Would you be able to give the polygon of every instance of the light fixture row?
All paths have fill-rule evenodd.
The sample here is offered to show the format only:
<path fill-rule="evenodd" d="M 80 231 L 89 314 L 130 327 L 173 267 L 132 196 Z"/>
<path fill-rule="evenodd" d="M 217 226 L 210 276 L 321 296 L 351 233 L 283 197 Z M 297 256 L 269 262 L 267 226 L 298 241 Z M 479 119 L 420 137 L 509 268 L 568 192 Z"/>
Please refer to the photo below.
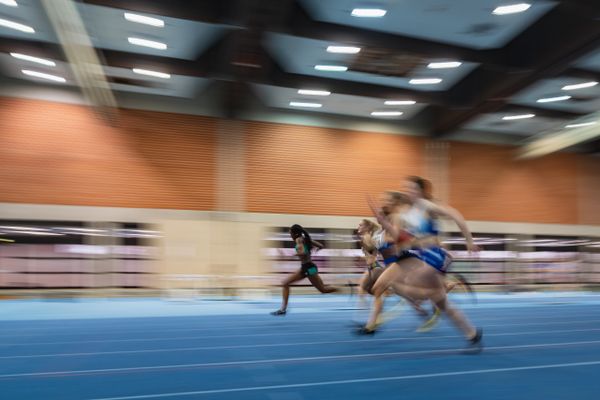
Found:
<path fill-rule="evenodd" d="M 157 27 L 164 27 L 164 21 L 157 18 L 149 17 L 133 13 L 125 12 L 123 17 L 129 21 Z M 11 51 L 10 55 L 14 58 L 24 61 L 42 65 L 49 67 L 56 67 L 56 62 L 52 60 Z M 39 71 L 27 69 L 22 69 L 21 72 L 25 75 L 41 79 L 49 80 L 55 82 L 64 83 L 67 81 L 64 77 Z M 130 44 L 163 50 L 167 50 L 167 44 L 147 39 L 133 37 L 127 38 Z M 26 33 L 32 34 L 36 32 L 34 28 L 29 26 L 2 18 L 0 18 L 0 27 L 4 27 Z M 167 73 L 138 68 L 133 68 L 132 73 L 164 79 L 168 79 L 172 76 Z M 18 7 L 18 3 L 14 0 L 0 0 L 0 5 Z"/>
<path fill-rule="evenodd" d="M 290 101 L 288 106 L 303 108 L 322 108 L 323 104 L 322 103 L 306 101 Z M 370 113 L 371 116 L 378 117 L 395 117 L 403 115 L 404 111 L 394 110 L 378 110 Z M 300 89 L 296 92 L 301 95 L 310 96 L 327 96 L 331 95 L 331 92 L 326 90 L 308 89 Z M 416 100 L 404 99 L 398 100 L 388 100 L 384 101 L 384 105 L 391 106 L 407 106 L 416 104 Z"/>
<path fill-rule="evenodd" d="M 532 5 L 528 3 L 516 3 L 495 7 L 491 14 L 499 16 L 514 14 L 524 12 L 528 10 Z M 382 18 L 387 15 L 387 10 L 380 8 L 354 8 L 351 12 L 351 17 L 366 18 Z"/>

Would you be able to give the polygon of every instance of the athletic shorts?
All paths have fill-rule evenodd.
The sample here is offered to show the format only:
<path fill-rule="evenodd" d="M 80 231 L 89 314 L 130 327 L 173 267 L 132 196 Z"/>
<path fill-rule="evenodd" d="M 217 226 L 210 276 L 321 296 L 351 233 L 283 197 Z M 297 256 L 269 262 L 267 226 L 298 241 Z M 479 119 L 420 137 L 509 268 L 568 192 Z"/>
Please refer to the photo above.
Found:
<path fill-rule="evenodd" d="M 386 267 L 393 263 L 397 263 L 405 259 L 413 257 L 418 257 L 416 254 L 411 251 L 405 250 L 406 251 L 401 251 L 398 255 L 394 255 L 386 258 L 384 260 L 385 267 Z"/>
<path fill-rule="evenodd" d="M 440 247 L 434 247 L 430 248 L 413 250 L 411 252 L 422 261 L 443 273 L 447 272 L 448 269 L 452 261 L 452 258 L 448 252 L 444 249 Z"/>
<path fill-rule="evenodd" d="M 315 275 L 318 273 L 318 269 L 316 265 L 312 262 L 308 262 L 306 263 L 302 263 L 301 267 L 301 271 L 304 276 L 306 277 Z"/>

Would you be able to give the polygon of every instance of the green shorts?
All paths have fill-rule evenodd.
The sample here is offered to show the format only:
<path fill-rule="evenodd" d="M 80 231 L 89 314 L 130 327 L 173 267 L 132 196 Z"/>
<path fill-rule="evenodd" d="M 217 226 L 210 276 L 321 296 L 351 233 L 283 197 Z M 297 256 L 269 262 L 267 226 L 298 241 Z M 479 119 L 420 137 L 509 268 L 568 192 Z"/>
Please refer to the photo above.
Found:
<path fill-rule="evenodd" d="M 316 265 L 312 262 L 302 263 L 301 270 L 302 272 L 305 277 L 316 275 L 318 273 L 318 269 Z"/>

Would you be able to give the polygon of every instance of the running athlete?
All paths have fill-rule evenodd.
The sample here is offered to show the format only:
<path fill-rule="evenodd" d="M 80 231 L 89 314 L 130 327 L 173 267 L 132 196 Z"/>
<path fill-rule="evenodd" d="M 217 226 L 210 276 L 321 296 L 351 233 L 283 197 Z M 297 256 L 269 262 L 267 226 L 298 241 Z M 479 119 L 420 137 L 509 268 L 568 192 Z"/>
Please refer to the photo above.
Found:
<path fill-rule="evenodd" d="M 362 295 L 360 301 L 361 305 L 365 305 L 364 294 L 366 293 L 373 294 L 372 287 L 383 272 L 385 268 L 399 260 L 398 253 L 394 240 L 389 237 L 385 230 L 381 229 L 379 225 L 365 219 L 359 225 L 358 231 L 361 236 L 363 251 L 368 264 L 368 268 L 361 280 L 359 292 Z M 380 324 L 397 315 L 400 309 L 402 303 L 398 303 L 398 305 L 381 315 L 377 323 Z M 419 303 L 409 298 L 405 298 L 421 317 L 428 317 L 429 313 L 421 307 Z M 439 315 L 435 314 L 418 329 L 423 331 L 425 324 L 429 327 L 433 327 Z M 383 257 L 384 267 L 377 262 L 377 256 L 378 252 Z M 399 202 L 405 206 L 409 205 L 409 200 L 403 197 L 404 201 Z M 387 196 L 396 196 L 392 193 L 388 193 Z M 389 212 L 388 208 L 384 207 L 385 212 Z M 390 294 L 394 292 L 392 287 L 391 290 Z"/>
<path fill-rule="evenodd" d="M 317 267 L 312 260 L 311 256 L 311 252 L 314 248 L 321 249 L 325 246 L 320 243 L 311 239 L 310 235 L 302 226 L 295 224 L 290 229 L 290 234 L 295 243 L 296 255 L 300 258 L 301 264 L 301 268 L 287 277 L 282 283 L 282 304 L 279 310 L 270 313 L 277 316 L 286 315 L 290 291 L 290 285 L 307 277 L 313 286 L 322 293 L 333 293 L 339 289 L 325 285 L 319 275 Z"/>
<path fill-rule="evenodd" d="M 438 205 L 425 198 L 427 188 L 426 181 L 417 177 L 409 177 L 405 183 L 405 189 L 412 204 L 408 210 L 401 210 L 391 198 L 388 206 L 394 206 L 394 213 L 388 217 L 380 210 L 371 205 L 379 221 L 392 238 L 403 243 L 398 262 L 387 268 L 375 284 L 373 290 L 375 298 L 370 319 L 366 326 L 359 333 L 373 333 L 376 327 L 378 316 L 382 309 L 385 291 L 390 287 L 404 297 L 419 300 L 431 300 L 438 309 L 447 315 L 458 328 L 462 331 L 473 347 L 480 348 L 482 333 L 482 329 L 476 329 L 458 309 L 451 305 L 447 299 L 444 275 L 451 261 L 447 252 L 440 246 L 437 237 L 437 231 L 434 227 L 434 218 L 440 216 L 448 217 L 456 222 L 466 239 L 469 251 L 478 250 L 473 242 L 472 236 L 461 214 L 452 208 Z M 421 249 L 409 251 L 416 242 Z"/>
<path fill-rule="evenodd" d="M 368 219 L 363 219 L 359 224 L 357 231 L 360 238 L 360 243 L 365 259 L 367 269 L 362 276 L 359 285 L 359 304 L 362 306 L 366 305 L 365 294 L 371 294 L 372 286 L 383 271 L 383 267 L 377 260 L 378 250 L 375 244 L 374 237 L 381 230 L 380 226 Z"/>

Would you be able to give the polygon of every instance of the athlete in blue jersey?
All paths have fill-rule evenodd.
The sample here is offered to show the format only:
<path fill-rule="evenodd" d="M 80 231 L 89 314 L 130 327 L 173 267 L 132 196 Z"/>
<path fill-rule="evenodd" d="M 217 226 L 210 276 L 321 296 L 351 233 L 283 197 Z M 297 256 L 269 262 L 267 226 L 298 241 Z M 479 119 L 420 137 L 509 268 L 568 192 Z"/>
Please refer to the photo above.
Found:
<path fill-rule="evenodd" d="M 367 269 L 361 278 L 359 285 L 359 302 L 361 306 L 366 303 L 364 297 L 366 293 L 372 294 L 372 288 L 379 277 L 387 267 L 401 260 L 396 245 L 387 232 L 378 225 L 369 220 L 363 219 L 359 225 L 357 231 L 361 239 L 361 246 L 367 262 Z M 418 303 L 411 299 L 407 298 L 406 299 L 420 316 L 424 317 L 428 317 L 429 313 L 421 307 Z M 383 260 L 383 266 L 377 261 L 377 257 L 379 253 Z"/>
<path fill-rule="evenodd" d="M 429 199 L 427 181 L 418 177 L 410 177 L 405 181 L 404 190 L 412 205 L 407 209 L 395 208 L 395 213 L 391 217 L 372 206 L 379 222 L 391 236 L 400 242 L 400 254 L 404 255 L 396 264 L 387 268 L 374 285 L 373 290 L 375 299 L 371 316 L 362 332 L 367 333 L 375 329 L 378 316 L 382 309 L 384 294 L 389 287 L 393 287 L 397 293 L 407 298 L 429 300 L 442 312 L 446 314 L 451 320 L 464 334 L 473 348 L 481 349 L 482 330 L 474 327 L 462 313 L 447 301 L 444 273 L 451 261 L 448 253 L 441 246 L 435 222 L 436 217 L 448 217 L 456 223 L 465 237 L 469 251 L 478 251 L 471 234 L 462 215 L 452 208 L 436 204 Z"/>

